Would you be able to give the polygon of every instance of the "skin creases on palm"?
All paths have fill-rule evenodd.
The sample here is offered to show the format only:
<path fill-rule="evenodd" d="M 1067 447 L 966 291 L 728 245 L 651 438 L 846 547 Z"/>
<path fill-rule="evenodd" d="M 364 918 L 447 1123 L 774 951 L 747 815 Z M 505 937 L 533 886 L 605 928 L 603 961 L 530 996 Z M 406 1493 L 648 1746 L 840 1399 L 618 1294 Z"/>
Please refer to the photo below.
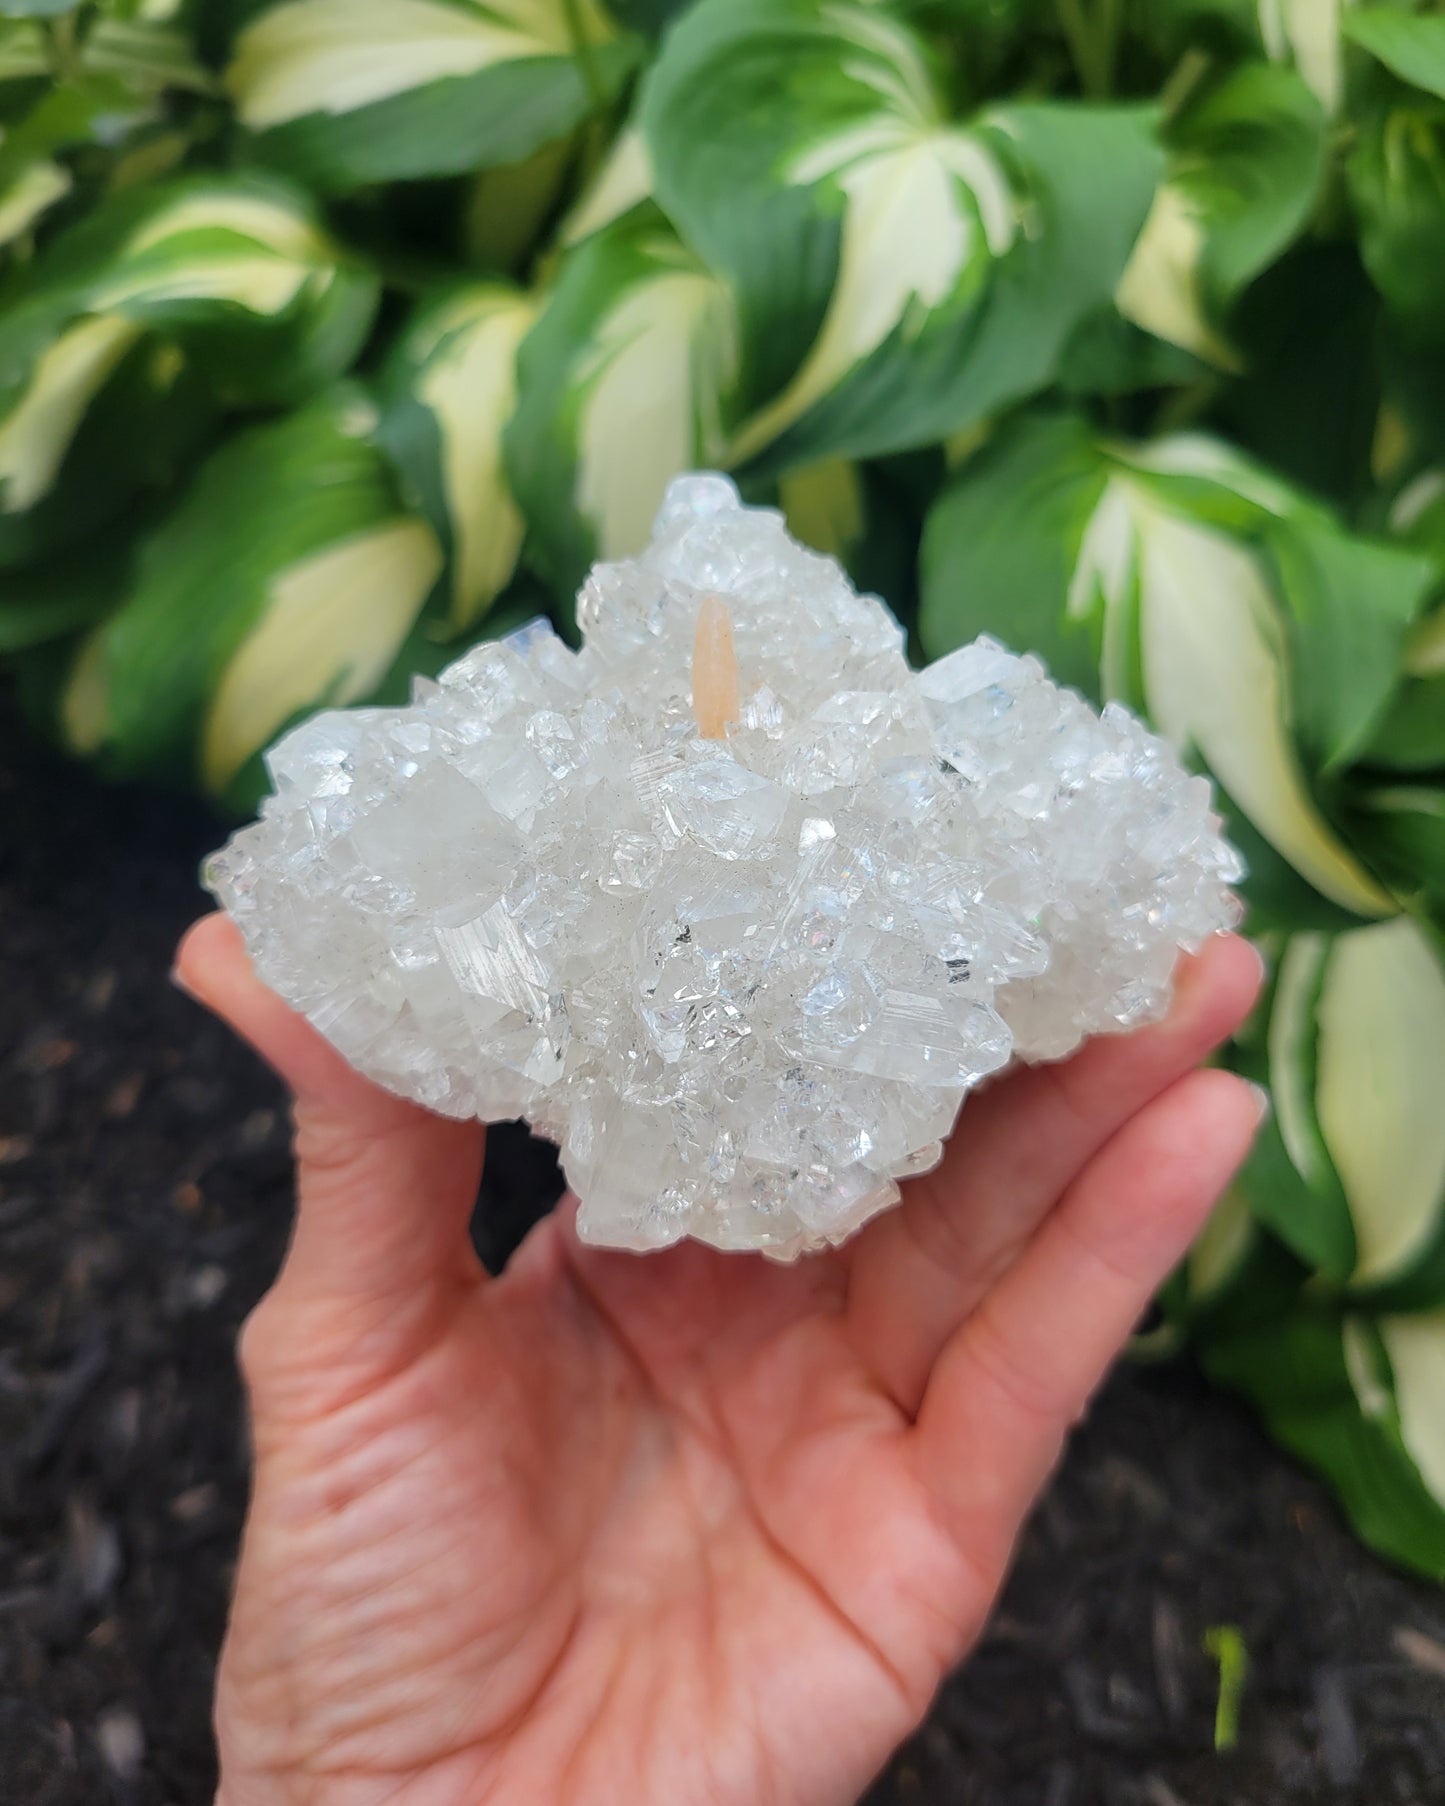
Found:
<path fill-rule="evenodd" d="M 465 1232 L 482 1160 L 481 1127 L 437 1119 L 370 1086 L 253 978 L 232 926 L 213 916 L 183 942 L 177 976 L 270 1059 L 297 1095 L 298 1219 L 282 1274 L 242 1336 L 255 1433 L 256 1477 L 217 1692 L 222 1806 L 475 1806 L 479 1802 L 846 1806 L 922 1715 L 938 1682 L 979 1633 L 1024 1515 L 1099 1377 L 1244 1154 L 1260 1112 L 1249 1088 L 1227 1073 L 1194 1068 L 1244 1018 L 1259 983 L 1259 960 L 1243 942 L 1221 936 L 1185 967 L 1169 1019 L 1134 1036 L 1092 1043 L 1062 1067 L 1019 1070 L 978 1095 L 945 1163 L 844 1248 L 785 1267 L 689 1245 L 642 1258 L 581 1246 L 565 1199 L 495 1281 L 480 1270 Z"/>

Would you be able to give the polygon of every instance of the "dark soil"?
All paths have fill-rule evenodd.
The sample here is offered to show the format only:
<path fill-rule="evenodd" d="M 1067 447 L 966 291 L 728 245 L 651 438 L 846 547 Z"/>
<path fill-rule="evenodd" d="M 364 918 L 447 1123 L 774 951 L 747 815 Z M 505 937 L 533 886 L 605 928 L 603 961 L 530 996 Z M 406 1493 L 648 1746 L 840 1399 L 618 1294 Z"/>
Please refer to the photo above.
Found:
<path fill-rule="evenodd" d="M 174 941 L 203 903 L 192 873 L 219 830 L 200 810 L 162 798 L 110 792 L 16 742 L 8 716 L 0 715 L 0 1550 L 0 1806 L 209 1806 L 214 1775 L 208 1718 L 212 1676 L 246 1490 L 246 1447 L 231 1351 L 239 1322 L 275 1271 L 288 1224 L 288 1160 L 282 1099 L 255 1061 L 165 982 Z M 1445 1596 L 1384 1568 L 1353 1543 L 1325 1492 L 1269 1446 L 1244 1410 L 1177 1365 L 1122 1370 L 1105 1391 L 1025 1537 L 1017 1570 L 990 1636 L 868 1797 L 868 1806 L 1184 1806 L 1445 1801 Z M 557 1184 L 549 1152 L 509 1130 L 496 1134 L 477 1229 L 485 1254 L 500 1260 Z M 1218 1669 L 1202 1648 L 1207 1629 L 1237 1625 L 1250 1659 L 1235 1751 L 1214 1751 Z"/>

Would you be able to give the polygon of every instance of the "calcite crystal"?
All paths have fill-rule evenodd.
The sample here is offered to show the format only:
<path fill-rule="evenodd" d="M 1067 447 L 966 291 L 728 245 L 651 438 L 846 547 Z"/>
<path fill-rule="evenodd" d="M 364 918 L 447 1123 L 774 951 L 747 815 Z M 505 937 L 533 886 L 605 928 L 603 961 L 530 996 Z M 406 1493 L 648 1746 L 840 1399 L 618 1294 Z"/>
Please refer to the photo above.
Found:
<path fill-rule="evenodd" d="M 856 594 L 837 564 L 794 543 L 776 512 L 743 507 L 727 479 L 704 473 L 674 482 L 643 554 L 594 568 L 578 599 L 583 648 L 574 653 L 544 623 L 472 650 L 400 708 L 322 713 L 286 736 L 268 756 L 276 794 L 206 867 L 205 882 L 240 925 L 258 973 L 369 1077 L 439 1112 L 493 1120 L 520 1116 L 559 1142 L 587 1240 L 641 1250 L 692 1236 L 717 1247 L 789 1255 L 844 1238 L 899 1197 L 899 1181 L 933 1167 L 968 1091 L 1010 1060 L 1057 1059 L 1088 1035 L 1130 1029 L 1165 1010 L 1176 954 L 1235 922 L 1238 857 L 1220 837 L 1208 787 L 1121 707 L 1092 708 L 1049 681 L 1041 665 L 984 638 L 914 674 L 897 623 L 878 599 Z"/>

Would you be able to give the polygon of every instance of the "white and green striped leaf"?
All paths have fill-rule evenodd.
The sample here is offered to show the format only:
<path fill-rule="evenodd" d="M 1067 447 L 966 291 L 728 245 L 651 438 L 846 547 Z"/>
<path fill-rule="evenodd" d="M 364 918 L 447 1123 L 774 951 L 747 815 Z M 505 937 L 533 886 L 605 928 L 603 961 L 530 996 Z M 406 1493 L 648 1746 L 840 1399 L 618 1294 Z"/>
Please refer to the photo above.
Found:
<path fill-rule="evenodd" d="M 70 191 L 73 183 L 69 171 L 49 158 L 43 158 L 26 165 L 21 171 L 0 185 L 0 248 L 29 231 L 42 214 Z"/>
<path fill-rule="evenodd" d="M 1247 62 L 1190 100 L 1169 127 L 1170 172 L 1158 191 L 1115 295 L 1120 313 L 1146 330 L 1217 365 L 1236 369 L 1239 360 L 1228 338 L 1228 317 L 1232 302 L 1300 233 L 1313 210 L 1325 172 L 1325 117 L 1303 79 L 1289 69 Z"/>
<path fill-rule="evenodd" d="M 133 438 L 147 437 L 145 410 L 172 408 L 177 376 L 206 390 L 214 406 L 292 401 L 331 380 L 350 363 L 370 326 L 379 292 L 374 277 L 344 256 L 317 223 L 309 205 L 288 186 L 250 176 L 191 178 L 118 195 L 34 260 L 0 320 L 0 562 L 6 557 L 7 521 L 52 503 L 62 527 L 76 500 L 60 493 L 69 470 L 73 488 L 94 478 L 76 465 L 89 429 L 117 380 L 133 378 L 130 400 L 144 411 L 129 422 Z M 118 454 L 93 461 L 121 498 L 132 466 L 146 461 Z"/>
<path fill-rule="evenodd" d="M 1249 1396 L 1274 1434 L 1286 1447 L 1321 1472 L 1337 1493 L 1359 1536 L 1379 1553 L 1435 1579 L 1445 1578 L 1445 1464 L 1442 1460 L 1440 1396 L 1445 1380 L 1445 1326 L 1439 1313 L 1376 1319 L 1342 1312 L 1334 1303 L 1299 1292 L 1274 1298 L 1247 1319 L 1204 1334 L 1198 1353 L 1209 1376 Z"/>
<path fill-rule="evenodd" d="M 1440 1404 L 1445 1395 L 1445 1310 L 1386 1316 L 1376 1326 L 1389 1364 L 1398 1434 L 1431 1495 L 1445 1513 L 1445 1414 Z"/>
<path fill-rule="evenodd" d="M 365 184 L 518 162 L 612 100 L 636 59 L 638 41 L 621 34 L 595 0 L 284 0 L 260 12 L 240 33 L 226 80 L 240 119 L 255 134 L 269 159 L 324 189 L 343 190 Z"/>
<path fill-rule="evenodd" d="M 563 220 L 557 237 L 564 247 L 582 241 L 653 196 L 655 183 L 648 147 L 640 125 L 630 122 L 617 136 L 604 159 Z"/>
<path fill-rule="evenodd" d="M 212 793 L 222 794 L 245 764 L 297 716 L 318 706 L 343 707 L 369 696 L 390 669 L 442 567 L 441 551 L 429 524 L 418 517 L 393 517 L 316 551 L 277 571 L 267 586 L 264 608 L 225 666 L 205 716 L 200 755 L 201 780 Z"/>
<path fill-rule="evenodd" d="M 1252 1074 L 1269 1082 L 1275 1115 L 1240 1180 L 1254 1210 L 1302 1256 L 1359 1292 L 1398 1304 L 1445 1300 L 1445 1048 L 1445 965 L 1440 944 L 1411 917 L 1335 934 L 1293 935 L 1283 949 L 1269 1005 L 1265 1066 Z M 1332 1219 L 1344 1237 L 1328 1244 Z M 1282 1171 L 1276 1138 L 1293 1172 Z"/>
<path fill-rule="evenodd" d="M 344 390 L 282 420 L 241 433 L 211 458 L 168 519 L 141 541 L 115 613 L 91 638 L 77 663 L 60 709 L 71 742 L 125 773 L 191 769 L 212 792 L 223 793 L 284 725 L 311 707 L 359 700 L 371 693 L 391 666 L 437 584 L 444 555 L 430 524 L 401 504 L 373 438 L 375 414 L 360 397 Z"/>
<path fill-rule="evenodd" d="M 1342 26 L 1353 0 L 1257 0 L 1259 30 L 1268 54 L 1277 61 L 1293 64 L 1328 113 L 1337 111 L 1343 94 L 1343 61 Z"/>
<path fill-rule="evenodd" d="M 503 459 L 503 433 L 516 405 L 516 353 L 537 314 L 536 299 L 506 284 L 486 284 L 457 291 L 426 308 L 410 327 L 394 359 L 381 441 L 403 475 L 406 490 L 431 519 L 450 555 L 451 627 L 458 632 L 471 626 L 490 608 L 515 571 L 525 526 L 509 485 Z"/>
<path fill-rule="evenodd" d="M 732 437 L 729 460 L 779 469 L 825 457 L 877 454 L 942 438 L 1047 381 L 1075 324 L 1109 300 L 1146 213 L 1163 160 L 1143 111 L 1042 104 L 991 110 L 962 123 L 948 117 L 927 51 L 907 27 L 883 9 L 849 0 L 701 0 L 671 31 L 644 90 L 642 118 L 662 203 L 688 239 L 736 288 L 744 331 L 743 387 L 751 409 Z"/>
<path fill-rule="evenodd" d="M 1214 775 L 1253 870 L 1248 892 L 1262 920 L 1330 919 L 1330 908 L 1366 918 L 1390 913 L 1395 901 L 1343 840 L 1317 800 L 1317 778 L 1363 747 L 1395 689 L 1405 635 L 1431 584 L 1430 567 L 1414 554 L 1345 534 L 1317 508 L 1216 441 L 1184 435 L 1137 448 L 1102 442 L 1072 416 L 1024 419 L 963 466 L 931 514 L 923 546 L 920 633 L 933 657 L 985 630 L 1040 649 L 1061 678 L 1145 709 L 1158 728 Z"/>
<path fill-rule="evenodd" d="M 666 485 L 679 472 L 717 462 L 721 445 L 720 406 L 733 371 L 734 345 L 729 293 L 652 213 L 631 214 L 594 234 L 570 254 L 554 291 L 518 356 L 519 403 L 506 439 L 512 484 L 531 528 L 530 556 L 563 596 L 571 593 L 593 559 L 625 557 L 644 546 Z"/>

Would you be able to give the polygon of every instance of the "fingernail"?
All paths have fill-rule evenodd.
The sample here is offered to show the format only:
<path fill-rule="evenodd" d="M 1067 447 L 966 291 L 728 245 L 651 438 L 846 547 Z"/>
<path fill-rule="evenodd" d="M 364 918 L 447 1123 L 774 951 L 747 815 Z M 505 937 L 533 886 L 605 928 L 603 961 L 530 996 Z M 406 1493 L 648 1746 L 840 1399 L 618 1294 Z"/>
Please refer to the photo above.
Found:
<path fill-rule="evenodd" d="M 1256 1127 L 1261 1126 L 1268 1118 L 1272 1110 L 1272 1101 L 1269 1093 L 1265 1087 L 1252 1081 L 1245 1081 L 1254 1101 L 1256 1110 Z"/>
<path fill-rule="evenodd" d="M 1247 945 L 1254 960 L 1257 970 L 1258 983 L 1262 984 L 1267 976 L 1267 962 L 1258 944 L 1252 940 L 1246 940 L 1245 944 Z"/>

